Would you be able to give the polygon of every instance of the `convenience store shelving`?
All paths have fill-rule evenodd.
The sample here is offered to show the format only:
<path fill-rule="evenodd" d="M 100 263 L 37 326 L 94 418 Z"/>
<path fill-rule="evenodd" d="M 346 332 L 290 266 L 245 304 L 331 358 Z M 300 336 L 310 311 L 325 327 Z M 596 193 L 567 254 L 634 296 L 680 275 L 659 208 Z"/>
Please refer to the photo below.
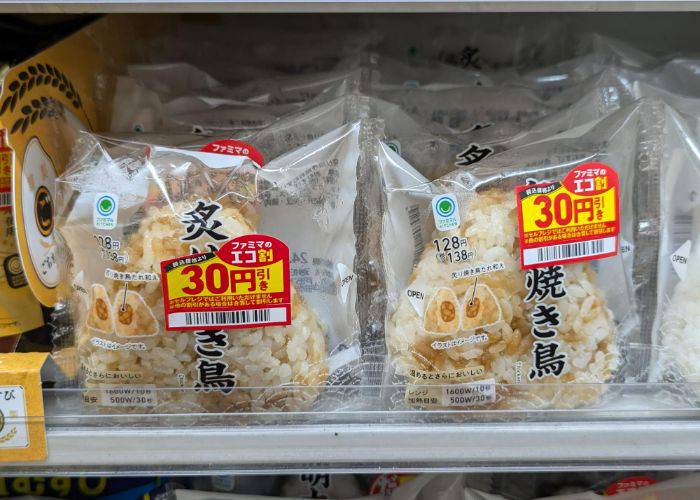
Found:
<path fill-rule="evenodd" d="M 122 417 L 102 415 L 79 416 L 56 405 L 57 391 L 46 391 L 46 422 L 49 457 L 43 462 L 2 465 L 4 475 L 38 475 L 42 474 L 93 475 L 259 473 L 289 473 L 312 469 L 325 472 L 422 471 L 525 471 L 631 469 L 700 469 L 700 408 L 686 402 L 675 405 L 649 395 L 643 399 L 644 387 L 638 387 L 632 395 L 621 394 L 617 404 L 598 410 L 564 410 L 544 412 L 492 412 L 475 410 L 467 413 L 371 412 L 347 412 L 314 416 L 305 414 L 279 415 L 176 415 L 160 417 L 146 415 Z M 0 0 L 1 13 L 96 13 L 111 12 L 352 13 L 549 12 L 585 12 L 588 17 L 598 12 L 700 12 L 699 1 L 454 1 L 230 1 L 203 0 L 175 1 L 69 1 L 61 2 Z"/>
<path fill-rule="evenodd" d="M 69 400 L 61 391 L 46 391 L 46 420 L 49 456 L 44 462 L 3 465 L 3 472 L 9 475 L 71 474 L 92 475 L 262 473 L 289 473 L 310 469 L 329 472 L 370 472 L 384 470 L 417 471 L 515 471 L 633 469 L 700 469 L 700 413 L 676 387 L 644 384 L 630 387 L 613 386 L 598 409 L 533 411 L 485 410 L 427 412 L 417 411 L 348 411 L 316 414 L 302 413 L 131 415 L 82 414 L 59 400 Z M 79 394 L 68 390 L 74 404 Z M 650 399 L 642 394 L 655 391 Z"/>

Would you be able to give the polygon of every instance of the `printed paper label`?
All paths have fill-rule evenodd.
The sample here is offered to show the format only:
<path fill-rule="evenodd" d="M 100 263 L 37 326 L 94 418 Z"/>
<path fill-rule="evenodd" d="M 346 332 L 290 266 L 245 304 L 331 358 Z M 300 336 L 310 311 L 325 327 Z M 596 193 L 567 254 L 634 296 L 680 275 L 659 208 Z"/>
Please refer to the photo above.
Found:
<path fill-rule="evenodd" d="M 24 448 L 28 447 L 29 443 L 27 424 L 27 411 L 25 401 L 25 391 L 23 386 L 0 386 L 0 449 L 15 448 Z"/>
<path fill-rule="evenodd" d="M 110 230 L 115 228 L 117 224 L 118 204 L 118 198 L 116 195 L 109 193 L 99 193 L 95 196 L 95 200 L 93 210 L 93 224 L 96 229 L 106 230 Z"/>
<path fill-rule="evenodd" d="M 675 251 L 670 257 L 672 265 L 675 271 L 681 280 L 682 281 L 686 280 L 688 259 L 689 259 L 691 250 L 691 241 L 687 239 L 684 244 Z"/>
<path fill-rule="evenodd" d="M 224 139 L 209 143 L 201 148 L 200 151 L 204 152 L 236 156 L 244 156 L 249 158 L 255 162 L 258 166 L 264 166 L 264 158 L 261 152 L 252 146 L 244 142 L 231 139 Z"/>
<path fill-rule="evenodd" d="M 455 196 L 450 193 L 436 196 L 432 200 L 433 213 L 436 227 L 438 231 L 449 231 L 458 228 L 460 223 L 460 218 L 457 200 Z"/>
<path fill-rule="evenodd" d="M 571 170 L 561 182 L 550 182 L 515 187 L 518 209 L 521 261 L 521 269 L 527 269 L 602 258 L 618 254 L 619 214 L 619 183 L 617 174 L 613 168 L 601 163 L 586 163 Z"/>
<path fill-rule="evenodd" d="M 0 355 L 0 462 L 15 462 L 42 460 L 47 454 L 43 400 L 41 380 L 41 370 L 47 358 L 47 353 L 9 353 Z"/>
<path fill-rule="evenodd" d="M 266 326 L 287 325 L 291 324 L 291 294 L 289 256 L 289 249 L 283 242 L 270 236 L 253 234 L 231 239 L 216 252 L 200 253 L 163 261 L 161 265 L 166 325 L 166 330 L 194 330 L 218 328 L 250 328 Z"/>
<path fill-rule="evenodd" d="M 612 496 L 630 491 L 638 490 L 638 489 L 653 485 L 657 482 L 654 478 L 646 476 L 632 476 L 617 481 L 609 486 L 605 491 L 605 496 Z M 656 495 L 650 495 L 649 499 L 656 498 Z"/>

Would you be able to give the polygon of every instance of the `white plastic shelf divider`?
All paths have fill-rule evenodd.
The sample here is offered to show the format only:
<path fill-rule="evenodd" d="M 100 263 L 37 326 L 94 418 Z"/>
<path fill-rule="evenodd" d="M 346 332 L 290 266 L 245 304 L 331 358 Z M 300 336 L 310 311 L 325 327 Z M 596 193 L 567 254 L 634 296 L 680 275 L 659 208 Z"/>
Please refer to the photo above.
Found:
<path fill-rule="evenodd" d="M 9 13 L 72 13 L 141 12 L 217 12 L 294 13 L 325 12 L 329 13 L 352 12 L 360 13 L 383 12 L 395 13 L 400 12 L 583 12 L 700 11 L 700 2 L 693 0 L 650 0 L 646 1 L 606 0 L 486 0 L 482 1 L 458 0 L 411 0 L 395 1 L 373 0 L 268 0 L 259 2 L 246 0 L 105 0 L 94 2 L 90 0 L 67 0 L 59 2 L 46 0 L 0 0 L 0 12 Z"/>
<path fill-rule="evenodd" d="M 382 470 L 423 471 L 527 471 L 627 469 L 700 469 L 700 420 L 611 421 L 600 422 L 550 422 L 430 424 L 341 424 L 237 427 L 126 428 L 57 428 L 48 430 L 49 457 L 46 462 L 3 466 L 3 475 L 69 474 L 162 474 L 291 473 L 310 469 L 331 472 L 372 472 Z"/>

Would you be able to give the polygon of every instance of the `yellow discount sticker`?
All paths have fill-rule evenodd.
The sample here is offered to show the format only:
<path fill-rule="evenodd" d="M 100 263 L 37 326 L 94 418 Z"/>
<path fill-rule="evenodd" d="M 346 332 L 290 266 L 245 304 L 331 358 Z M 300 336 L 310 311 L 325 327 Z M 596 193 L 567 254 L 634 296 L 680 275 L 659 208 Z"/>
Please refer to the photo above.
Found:
<path fill-rule="evenodd" d="M 614 255 L 618 252 L 618 237 L 620 225 L 619 206 L 619 179 L 614 169 L 602 163 L 588 163 L 576 167 L 570 171 L 562 181 L 520 186 L 516 187 L 516 196 L 518 207 L 521 259 L 521 267 L 525 269 L 602 258 Z"/>
<path fill-rule="evenodd" d="M 161 263 L 166 329 L 171 331 L 222 328 L 248 328 L 265 326 L 286 325 L 291 324 L 291 293 L 289 263 L 289 249 L 283 242 L 270 236 L 253 234 L 232 239 L 215 252 L 200 253 L 168 260 Z"/>

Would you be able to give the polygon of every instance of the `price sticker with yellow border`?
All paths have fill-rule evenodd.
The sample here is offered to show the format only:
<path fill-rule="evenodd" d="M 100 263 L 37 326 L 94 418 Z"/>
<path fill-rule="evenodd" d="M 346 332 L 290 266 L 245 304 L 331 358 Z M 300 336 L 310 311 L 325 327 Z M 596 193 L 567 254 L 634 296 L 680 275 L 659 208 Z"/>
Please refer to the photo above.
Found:
<path fill-rule="evenodd" d="M 616 255 L 618 251 L 618 238 L 620 226 L 619 201 L 619 179 L 614 169 L 604 164 L 592 162 L 577 166 L 570 171 L 561 182 L 550 182 L 515 187 L 519 224 L 521 268 L 526 269 L 602 258 Z"/>
<path fill-rule="evenodd" d="M 291 324 L 291 294 L 289 256 L 289 249 L 282 241 L 267 235 L 252 234 L 231 239 L 217 251 L 190 255 L 164 261 L 161 264 L 166 326 L 166 330 L 172 331 L 223 328 L 229 329 L 287 325 Z"/>

